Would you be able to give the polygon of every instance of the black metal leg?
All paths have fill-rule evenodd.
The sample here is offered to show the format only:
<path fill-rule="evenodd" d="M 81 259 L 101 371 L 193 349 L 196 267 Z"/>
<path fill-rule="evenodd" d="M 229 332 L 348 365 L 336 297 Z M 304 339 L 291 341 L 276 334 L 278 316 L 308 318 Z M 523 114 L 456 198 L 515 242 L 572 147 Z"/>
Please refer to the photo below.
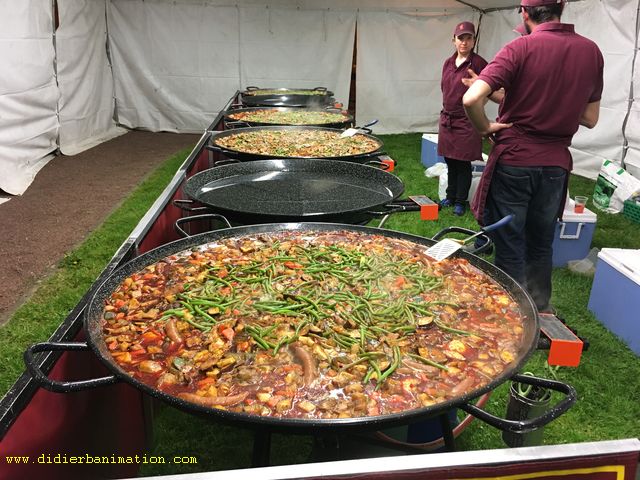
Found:
<path fill-rule="evenodd" d="M 439 415 L 442 433 L 442 437 L 444 440 L 445 450 L 451 452 L 455 451 L 455 441 L 451 424 L 447 411 Z"/>
<path fill-rule="evenodd" d="M 252 459 L 252 467 L 260 467 L 269 466 L 270 460 L 271 432 L 267 430 L 255 430 Z"/>

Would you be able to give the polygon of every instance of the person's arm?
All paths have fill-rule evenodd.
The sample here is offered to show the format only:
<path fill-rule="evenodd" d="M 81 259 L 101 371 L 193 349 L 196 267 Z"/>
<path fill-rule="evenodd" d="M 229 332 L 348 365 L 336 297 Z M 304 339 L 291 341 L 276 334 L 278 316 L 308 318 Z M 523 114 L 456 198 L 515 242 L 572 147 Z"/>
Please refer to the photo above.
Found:
<path fill-rule="evenodd" d="M 491 87 L 484 81 L 480 79 L 476 79 L 463 96 L 463 105 L 466 113 L 473 126 L 481 136 L 487 136 L 505 128 L 510 128 L 512 124 L 489 122 L 484 109 L 486 99 L 492 92 Z"/>
<path fill-rule="evenodd" d="M 586 127 L 590 129 L 595 127 L 599 119 L 600 101 L 596 101 L 588 104 L 583 112 L 579 121 L 579 124 Z"/>
<path fill-rule="evenodd" d="M 504 88 L 500 88 L 500 89 L 493 92 L 492 93 L 488 98 L 492 101 L 496 103 L 501 103 L 504 98 L 505 94 L 505 92 Z"/>
<path fill-rule="evenodd" d="M 488 97 L 488 99 L 494 102 L 499 104 L 503 100 L 505 92 L 503 88 L 495 91 L 491 93 Z M 476 80 L 479 76 L 471 69 L 466 70 L 470 76 L 469 78 L 462 78 L 462 82 L 465 86 L 470 87 Z"/>

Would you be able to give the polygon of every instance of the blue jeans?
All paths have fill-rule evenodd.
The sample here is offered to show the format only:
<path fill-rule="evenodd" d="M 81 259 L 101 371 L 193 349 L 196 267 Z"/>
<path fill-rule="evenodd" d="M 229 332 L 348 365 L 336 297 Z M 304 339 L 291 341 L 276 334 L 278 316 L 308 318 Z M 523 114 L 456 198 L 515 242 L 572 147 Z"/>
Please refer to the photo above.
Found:
<path fill-rule="evenodd" d="M 509 214 L 514 214 L 515 218 L 511 223 L 490 233 L 495 245 L 495 265 L 511 276 L 528 291 L 539 310 L 545 310 L 549 308 L 552 286 L 551 281 L 553 252 L 552 247 L 559 208 L 564 199 L 563 193 L 568 172 L 561 167 L 515 167 L 498 164 L 492 177 L 484 214 L 485 225 L 491 224 Z"/>

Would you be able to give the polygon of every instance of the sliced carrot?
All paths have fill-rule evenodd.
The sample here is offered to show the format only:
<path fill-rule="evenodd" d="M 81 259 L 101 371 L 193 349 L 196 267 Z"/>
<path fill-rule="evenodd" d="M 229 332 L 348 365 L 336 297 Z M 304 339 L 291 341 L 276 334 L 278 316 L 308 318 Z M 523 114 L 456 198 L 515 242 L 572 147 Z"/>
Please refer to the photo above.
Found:
<path fill-rule="evenodd" d="M 198 389 L 204 389 L 210 385 L 215 383 L 215 378 L 211 377 L 207 377 L 197 382 Z"/>
<path fill-rule="evenodd" d="M 147 331 L 142 334 L 142 339 L 143 343 L 147 344 L 156 343 L 162 340 L 162 336 L 156 332 L 151 330 Z"/>
<path fill-rule="evenodd" d="M 300 269 L 304 268 L 302 264 L 295 262 L 287 261 L 283 263 L 287 268 L 292 269 Z"/>
<path fill-rule="evenodd" d="M 395 281 L 394 284 L 397 288 L 402 288 L 407 282 L 405 277 L 403 276 L 398 276 Z"/>

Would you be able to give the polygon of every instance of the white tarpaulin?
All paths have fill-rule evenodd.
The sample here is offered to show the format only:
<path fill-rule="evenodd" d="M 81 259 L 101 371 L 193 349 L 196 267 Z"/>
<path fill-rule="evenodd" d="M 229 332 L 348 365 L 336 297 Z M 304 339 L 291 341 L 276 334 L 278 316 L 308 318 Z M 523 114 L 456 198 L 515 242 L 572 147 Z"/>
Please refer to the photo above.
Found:
<path fill-rule="evenodd" d="M 236 90 L 252 85 L 264 87 L 309 87 L 326 86 L 340 98 L 348 98 L 355 26 L 355 12 L 329 12 L 322 10 L 299 10 L 295 8 L 228 7 L 197 3 L 182 3 L 148 0 L 112 0 L 109 5 L 109 34 L 113 55 L 118 121 L 126 126 L 168 131 L 203 131 Z"/>
<path fill-rule="evenodd" d="M 625 131 L 628 147 L 626 154 L 625 161 L 628 170 L 636 177 L 640 179 L 640 54 L 635 57 L 635 73 L 633 87 L 634 100 L 627 120 Z"/>
<path fill-rule="evenodd" d="M 356 117 L 360 123 L 376 117 L 380 122 L 375 128 L 375 133 L 393 133 L 417 131 L 437 131 L 439 113 L 442 107 L 440 84 L 443 62 L 455 52 L 452 45 L 453 31 L 458 22 L 466 20 L 477 22 L 479 16 L 469 9 L 467 13 L 451 15 L 420 15 L 399 13 L 391 11 L 377 12 L 358 12 L 358 41 Z"/>
<path fill-rule="evenodd" d="M 337 99 L 347 102 L 349 97 L 349 89 L 352 65 L 356 12 L 347 12 L 323 10 L 306 10 L 260 7 L 240 8 L 240 40 L 241 56 L 240 69 L 241 73 L 239 86 L 281 87 L 304 88 L 325 87 L 334 92 Z"/>
<path fill-rule="evenodd" d="M 42 167 L 52 158 L 51 153 L 55 151 L 58 128 L 56 109 L 58 94 L 54 76 L 54 50 L 52 40 L 53 29 L 50 0 L 0 0 L 0 57 L 2 61 L 0 80 L 0 189 L 11 194 L 22 194 Z"/>
<path fill-rule="evenodd" d="M 187 3 L 146 0 L 113 0 L 108 3 L 109 36 L 115 81 L 116 105 L 118 122 L 128 127 L 179 132 L 203 131 L 239 86 L 238 8 L 234 7 L 210 6 L 205 3 Z"/>
<path fill-rule="evenodd" d="M 63 154 L 73 155 L 125 132 L 125 129 L 117 128 L 113 119 L 114 103 L 113 81 L 106 52 L 106 22 L 104 2 L 92 0 L 58 0 L 58 6 L 60 25 L 56 31 L 57 77 L 60 91 L 59 110 L 60 132 L 60 149 Z"/>
<path fill-rule="evenodd" d="M 637 1 L 631 2 L 627 0 L 609 0 L 605 2 L 598 0 L 586 0 L 581 2 L 569 3 L 563 16 L 563 21 L 575 24 L 576 32 L 594 41 L 602 51 L 605 60 L 604 77 L 604 88 L 602 97 L 599 122 L 594 129 L 580 128 L 574 137 L 571 150 L 574 160 L 574 173 L 592 178 L 596 178 L 604 159 L 621 161 L 623 152 L 623 124 L 628 108 L 628 102 L 632 78 L 632 69 L 636 38 L 635 28 L 638 5 Z M 635 69 L 636 78 L 640 75 L 640 71 Z M 640 146 L 638 141 L 635 146 Z"/>

